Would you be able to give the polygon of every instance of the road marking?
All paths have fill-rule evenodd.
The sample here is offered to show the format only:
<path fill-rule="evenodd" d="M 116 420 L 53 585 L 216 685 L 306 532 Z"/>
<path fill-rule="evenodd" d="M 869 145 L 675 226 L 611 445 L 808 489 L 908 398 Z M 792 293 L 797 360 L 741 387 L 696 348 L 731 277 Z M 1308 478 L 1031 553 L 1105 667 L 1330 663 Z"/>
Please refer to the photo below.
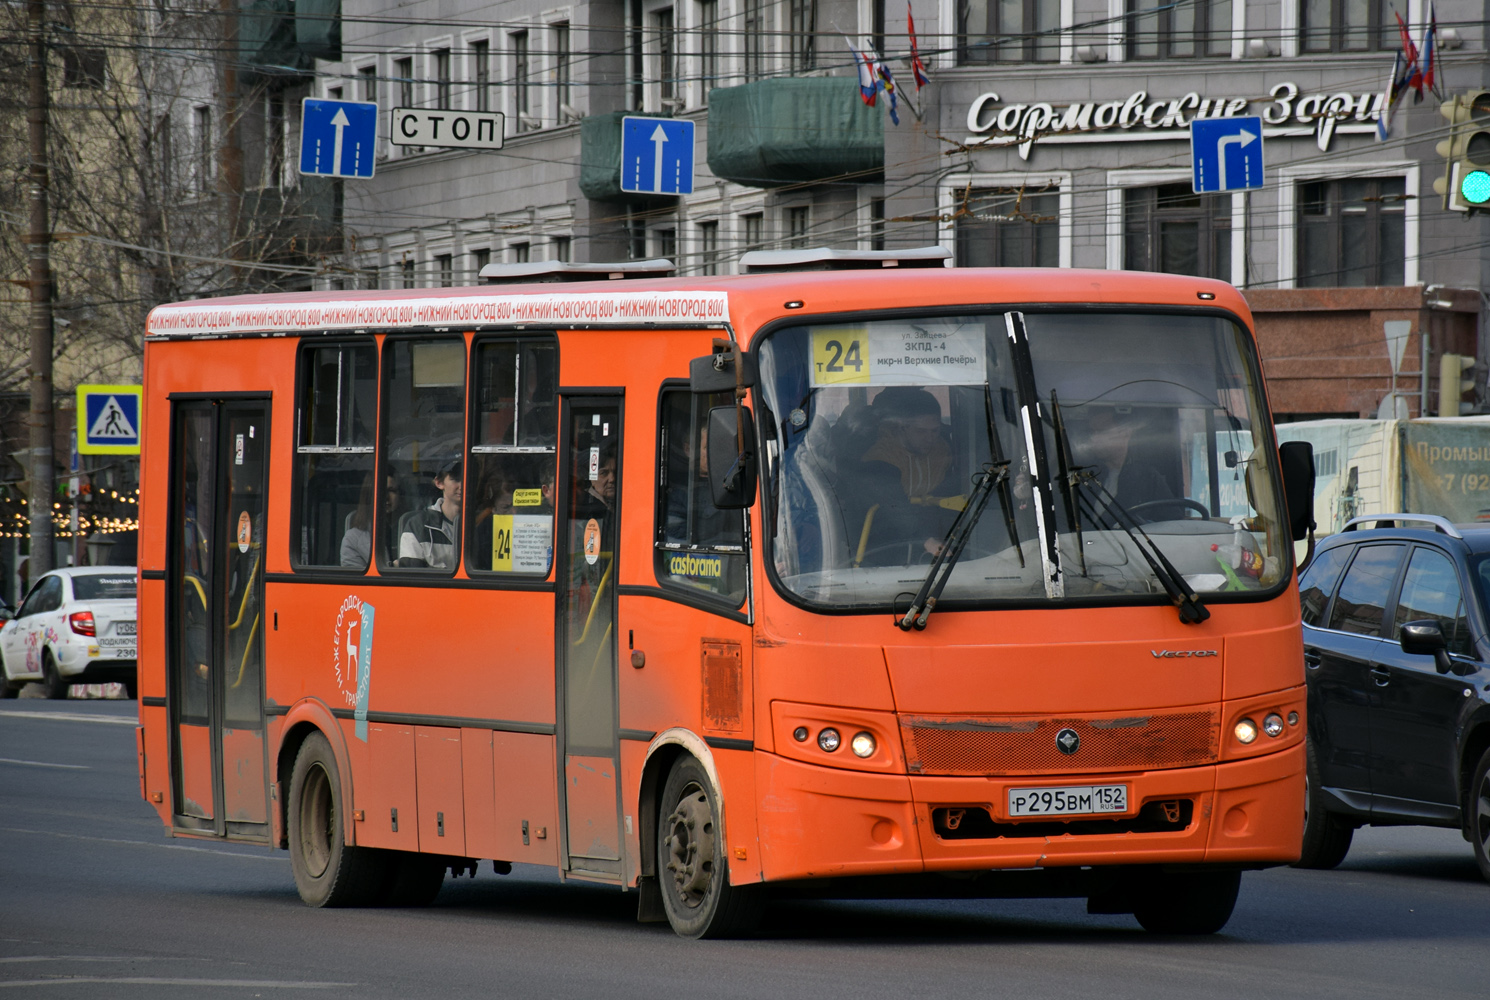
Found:
<path fill-rule="evenodd" d="M 0 710 L 0 716 L 61 721 L 86 722 L 138 726 L 138 719 L 134 717 L 125 717 L 109 715 L 88 715 L 77 713 L 55 712 L 27 712 L 12 710 Z"/>
<path fill-rule="evenodd" d="M 0 764 L 10 764 L 62 769 L 91 769 L 90 767 L 82 765 L 74 765 L 5 758 L 0 758 Z"/>
<path fill-rule="evenodd" d="M 35 956 L 20 956 L 0 957 L 0 964 L 64 961 L 87 962 L 124 962 L 147 961 L 211 961 L 205 958 L 159 956 L 92 956 L 70 955 L 37 955 Z"/>
<path fill-rule="evenodd" d="M 45 986 L 50 985 L 67 985 L 79 983 L 99 983 L 176 986 L 250 988 L 289 989 L 317 989 L 354 987 L 361 984 L 347 982 L 277 981 L 200 979 L 153 977 L 97 977 L 77 976 L 21 981 L 0 981 L 0 988 Z"/>
<path fill-rule="evenodd" d="M 0 832 L 46 836 L 106 843 L 141 846 L 204 853 L 235 858 L 254 860 L 262 860 L 282 863 L 289 860 L 286 856 L 253 855 L 218 849 L 184 845 L 180 844 L 147 842 L 112 838 L 107 838 L 40 830 L 16 828 L 0 828 Z"/>

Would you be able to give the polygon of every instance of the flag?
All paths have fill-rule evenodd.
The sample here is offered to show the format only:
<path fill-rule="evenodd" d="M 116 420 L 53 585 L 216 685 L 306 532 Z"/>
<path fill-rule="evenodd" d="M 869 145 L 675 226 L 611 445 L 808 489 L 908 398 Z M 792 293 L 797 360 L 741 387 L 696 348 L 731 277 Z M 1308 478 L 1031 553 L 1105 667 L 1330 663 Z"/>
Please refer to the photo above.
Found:
<path fill-rule="evenodd" d="M 1423 54 L 1424 68 L 1422 74 L 1422 84 L 1441 99 L 1443 96 L 1436 82 L 1437 56 L 1437 37 L 1436 8 L 1430 3 L 1430 18 L 1423 45 Z"/>
<path fill-rule="evenodd" d="M 879 78 L 879 87 L 886 93 L 888 101 L 887 110 L 893 124 L 898 126 L 899 122 L 898 111 L 898 99 L 894 79 L 888 64 L 876 54 L 876 72 Z"/>
<path fill-rule="evenodd" d="M 853 56 L 858 74 L 858 82 L 863 102 L 870 107 L 875 107 L 879 83 L 873 68 L 867 56 L 856 48 L 845 35 L 845 42 Z"/>
<path fill-rule="evenodd" d="M 1394 64 L 1383 95 L 1382 107 L 1377 124 L 1377 136 L 1379 141 L 1385 141 L 1390 133 L 1391 122 L 1399 97 L 1407 89 L 1409 76 L 1406 61 L 1401 52 L 1394 55 Z"/>
<path fill-rule="evenodd" d="M 918 52 L 918 48 L 910 2 L 908 0 L 907 7 L 907 17 L 910 48 L 910 64 L 917 91 L 924 87 L 929 81 L 926 71 Z"/>
<path fill-rule="evenodd" d="M 1394 11 L 1403 45 L 1404 57 L 1406 61 L 1406 87 L 1415 90 L 1414 103 L 1420 103 L 1423 98 L 1424 79 L 1419 60 L 1418 50 L 1411 40 L 1408 28 L 1400 14 Z"/>

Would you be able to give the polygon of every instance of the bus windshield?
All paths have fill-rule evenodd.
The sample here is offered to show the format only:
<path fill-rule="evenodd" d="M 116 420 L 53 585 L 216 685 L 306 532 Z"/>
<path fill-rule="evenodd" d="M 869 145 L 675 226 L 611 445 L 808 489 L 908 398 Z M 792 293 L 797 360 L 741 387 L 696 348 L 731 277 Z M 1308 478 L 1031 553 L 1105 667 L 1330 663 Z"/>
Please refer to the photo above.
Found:
<path fill-rule="evenodd" d="M 765 481 L 772 502 L 771 561 L 782 587 L 807 604 L 838 609 L 905 609 L 983 475 L 994 483 L 940 598 L 961 607 L 992 602 L 1176 600 L 1180 588 L 1209 600 L 1270 590 L 1283 580 L 1291 554 L 1250 338 L 1239 325 L 1217 315 L 1085 311 L 899 317 L 780 328 L 759 345 L 763 405 L 768 412 Z"/>

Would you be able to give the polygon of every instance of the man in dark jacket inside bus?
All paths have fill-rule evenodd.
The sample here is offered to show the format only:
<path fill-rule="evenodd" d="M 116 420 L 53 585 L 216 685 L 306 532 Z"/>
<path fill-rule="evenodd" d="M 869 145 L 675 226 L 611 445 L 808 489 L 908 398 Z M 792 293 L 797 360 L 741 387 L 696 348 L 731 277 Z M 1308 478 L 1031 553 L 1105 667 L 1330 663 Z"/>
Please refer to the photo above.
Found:
<path fill-rule="evenodd" d="M 462 467 L 459 459 L 454 459 L 442 466 L 434 478 L 434 484 L 440 495 L 430 506 L 404 515 L 400 520 L 397 565 L 401 567 L 423 567 L 448 570 L 455 568 L 462 496 Z"/>

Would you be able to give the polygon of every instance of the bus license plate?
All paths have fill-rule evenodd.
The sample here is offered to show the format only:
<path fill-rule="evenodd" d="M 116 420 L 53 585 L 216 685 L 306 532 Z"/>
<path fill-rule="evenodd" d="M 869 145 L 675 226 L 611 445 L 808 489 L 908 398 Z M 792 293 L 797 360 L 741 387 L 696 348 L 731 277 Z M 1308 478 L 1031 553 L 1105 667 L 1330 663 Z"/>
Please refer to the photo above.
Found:
<path fill-rule="evenodd" d="M 1014 817 L 1056 815 L 1060 816 L 1121 813 L 1128 811 L 1127 785 L 1108 785 L 1034 788 L 1011 788 L 1008 793 L 1009 816 Z"/>

